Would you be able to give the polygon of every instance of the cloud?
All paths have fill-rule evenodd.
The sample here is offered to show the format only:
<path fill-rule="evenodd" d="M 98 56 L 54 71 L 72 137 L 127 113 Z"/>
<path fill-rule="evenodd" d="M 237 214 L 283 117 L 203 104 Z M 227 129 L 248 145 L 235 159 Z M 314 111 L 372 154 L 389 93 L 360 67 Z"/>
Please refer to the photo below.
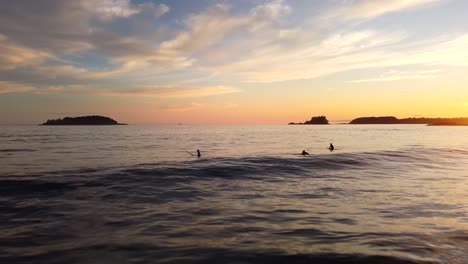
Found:
<path fill-rule="evenodd" d="M 311 40 L 305 41 L 300 45 L 287 52 L 283 51 L 276 46 L 267 46 L 257 49 L 253 49 L 228 64 L 214 65 L 210 68 L 219 74 L 236 75 L 244 81 L 255 83 L 267 83 L 316 78 L 344 71 L 369 68 L 392 67 L 407 65 L 417 65 L 432 66 L 436 65 L 453 66 L 468 66 L 468 34 L 442 39 L 428 43 L 413 45 L 401 42 L 405 38 L 405 34 L 389 34 L 367 31 L 363 32 L 357 31 L 326 37 L 322 42 L 315 42 Z M 393 44 L 393 48 L 389 50 L 388 46 Z"/>
<path fill-rule="evenodd" d="M 9 42 L 6 36 L 0 34 L 0 71 L 11 70 L 20 67 L 34 66 L 41 63 L 47 59 L 53 57 L 48 53 L 32 49 Z"/>
<path fill-rule="evenodd" d="M 76 66 L 70 65 L 57 65 L 55 66 L 39 66 L 35 68 L 36 71 L 42 75 L 47 77 L 51 79 L 55 79 L 58 77 L 65 77 L 63 76 L 78 78 L 84 78 L 86 74 L 90 74 L 88 70 L 84 68 L 74 67 Z"/>
<path fill-rule="evenodd" d="M 111 92 L 120 95 L 136 95 L 153 96 L 161 98 L 179 98 L 202 97 L 227 94 L 241 92 L 238 89 L 229 87 L 218 86 L 216 87 L 201 87 L 197 88 L 187 87 L 148 87 L 117 91 Z"/>
<path fill-rule="evenodd" d="M 101 19 L 111 19 L 114 17 L 127 17 L 131 16 L 140 12 L 138 8 L 130 6 L 129 0 L 99 0 L 101 1 L 89 2 L 84 2 L 84 4 L 89 5 L 88 9 L 99 14 Z"/>
<path fill-rule="evenodd" d="M 98 93 L 109 95 L 142 95 L 177 98 L 226 94 L 239 91 L 228 87 L 185 87 L 184 83 L 198 83 L 225 80 L 252 83 L 267 83 L 316 78 L 344 71 L 380 67 L 395 67 L 403 65 L 446 66 L 468 66 L 468 34 L 414 43 L 410 42 L 410 34 L 402 31 L 389 32 L 366 28 L 357 30 L 337 29 L 322 32 L 312 25 L 292 23 L 295 19 L 290 2 L 279 0 L 267 1 L 242 12 L 226 4 L 217 4 L 184 18 L 177 28 L 165 28 L 154 20 L 170 11 L 169 7 L 148 2 L 139 4 L 129 0 L 105 0 L 101 1 L 81 0 L 71 1 L 49 0 L 17 0 L 3 2 L 0 12 L 0 65 L 0 75 L 3 80 L 11 80 L 9 76 L 25 76 L 22 82 L 33 83 L 40 79 L 42 86 L 66 87 L 70 84 L 79 84 L 85 94 Z M 392 0 L 386 1 L 354 0 L 327 12 L 324 16 L 338 16 L 343 19 L 367 19 L 394 12 L 427 6 L 444 0 Z M 383 81 L 424 78 L 431 74 L 394 73 L 366 81 Z M 90 92 L 82 87 L 103 87 Z M 164 83 L 172 83 L 165 88 L 155 84 Z M 117 81 L 118 87 L 108 88 Z M 28 80 L 25 71 L 31 75 Z M 118 90 L 125 86 L 131 88 Z M 81 91 L 76 87 L 72 91 Z"/>
<path fill-rule="evenodd" d="M 240 92 L 240 90 L 235 88 L 219 86 L 213 87 L 175 87 L 170 86 L 138 87 L 123 89 L 115 89 L 98 87 L 83 85 L 69 85 L 65 86 L 50 86 L 45 88 L 26 90 L 23 92 L 31 92 L 37 94 L 76 94 L 100 96 L 141 96 L 146 97 L 169 98 L 189 98 L 213 96 Z"/>
<path fill-rule="evenodd" d="M 162 4 L 157 5 L 153 3 L 145 3 L 137 5 L 133 5 L 130 0 L 101 0 L 99 1 L 83 1 L 84 6 L 92 13 L 96 13 L 98 18 L 106 20 L 110 20 L 116 17 L 129 17 L 142 12 L 146 12 L 151 14 L 155 17 L 158 17 L 168 12 L 170 8 L 166 5 Z"/>
<path fill-rule="evenodd" d="M 357 0 L 355 1 L 351 1 L 340 6 L 332 9 L 320 16 L 319 20 L 332 21 L 340 20 L 343 21 L 361 19 L 370 19 L 390 13 L 413 9 L 418 8 L 443 1 L 444 0 L 387 0 L 383 1 L 365 0 Z"/>
<path fill-rule="evenodd" d="M 32 2 L 21 0 L 3 3 L 0 12 L 0 30 L 14 42 L 25 44 L 20 52 L 10 47 L 2 53 L 4 58 L 1 70 L 10 70 L 20 66 L 31 66 L 31 70 L 39 73 L 51 79 L 63 77 L 79 80 L 109 79 L 126 75 L 127 80 L 136 79 L 144 74 L 149 76 L 172 71 L 197 67 L 197 53 L 209 52 L 212 46 L 221 44 L 225 38 L 236 34 L 240 35 L 247 31 L 251 34 L 272 24 L 290 12 L 290 8 L 281 1 L 272 1 L 252 8 L 248 14 L 237 16 L 231 15 L 230 7 L 226 5 L 216 5 L 207 9 L 201 13 L 189 16 L 184 22 L 185 28 L 180 32 L 173 34 L 174 37 L 160 43 L 147 38 L 147 34 L 128 34 L 132 32 L 115 32 L 109 23 L 113 20 L 133 18 L 137 15 L 159 16 L 169 11 L 169 7 L 150 3 L 135 5 L 128 0 L 105 0 L 101 1 L 81 0 L 72 1 L 40 0 Z M 59 57 L 64 54 L 82 53 L 91 50 L 107 59 L 113 65 L 99 70 L 90 69 L 83 65 L 78 66 L 68 61 L 59 61 L 52 64 L 46 63 L 46 56 Z M 106 22 L 92 24 L 94 20 Z M 50 50 L 56 54 L 47 53 L 43 50 Z M 283 31 L 284 36 L 292 32 Z M 153 28 L 155 20 L 150 20 Z"/>
<path fill-rule="evenodd" d="M 431 64 L 453 66 L 468 66 L 468 34 L 463 34 L 451 38 L 445 37 L 445 39 L 434 44 L 430 46 L 422 48 L 421 50 L 414 52 L 407 52 L 403 54 L 407 57 L 400 56 L 400 59 L 408 64 Z"/>
<path fill-rule="evenodd" d="M 170 11 L 169 7 L 163 4 L 158 5 L 153 3 L 134 4 L 129 0 L 75 0 L 71 1 L 55 0 L 37 0 L 33 1 L 23 0 L 14 1 L 3 1 L 0 10 L 0 32 L 12 40 L 30 48 L 52 52 L 59 54 L 72 54 L 92 50 L 103 51 L 107 54 L 121 54 L 121 50 L 127 50 L 127 54 L 140 51 L 144 41 L 136 38 L 130 39 L 127 32 L 122 31 L 112 26 L 112 21 L 120 19 L 128 19 L 139 20 L 149 15 L 154 19 Z M 149 36 L 157 34 L 138 35 L 145 39 Z M 132 29 L 138 32 L 138 26 Z M 138 47 L 133 49 L 132 44 Z"/>
<path fill-rule="evenodd" d="M 46 0 L 29 1 L 25 0 L 18 0 L 16 1 L 3 1 L 0 10 L 0 31 L 14 41 L 21 43 L 26 46 L 43 50 L 52 50 L 63 53 L 71 53 L 91 48 L 93 46 L 85 40 L 90 30 L 90 21 L 94 15 L 86 7 L 90 7 L 89 3 L 83 0 L 72 1 Z"/>
<path fill-rule="evenodd" d="M 281 1 L 274 1 L 254 7 L 247 15 L 241 16 L 235 16 L 230 14 L 230 6 L 219 4 L 211 7 L 200 14 L 190 16 L 185 22 L 186 30 L 179 32 L 173 39 L 166 41 L 161 44 L 157 54 L 188 54 L 209 48 L 221 42 L 226 37 L 247 32 L 254 32 L 268 25 L 270 25 L 285 15 L 289 13 L 290 7 L 286 5 Z"/>
<path fill-rule="evenodd" d="M 233 59 L 229 63 L 210 66 L 213 71 L 225 74 L 235 74 L 245 81 L 263 83 L 302 79 L 310 79 L 315 78 L 356 67 L 363 67 L 358 64 L 369 63 L 365 60 L 372 60 L 374 59 L 362 55 L 370 54 L 380 47 L 399 42 L 405 36 L 401 34 L 382 34 L 372 31 L 357 31 L 352 32 L 333 34 L 318 41 L 313 38 L 299 38 L 301 43 L 295 43 L 294 49 L 289 49 L 289 40 L 284 43 L 279 38 L 276 42 L 268 43 L 257 48 L 244 51 L 243 55 Z"/>
<path fill-rule="evenodd" d="M 111 57 L 112 62 L 120 66 L 111 70 L 99 70 L 89 71 L 83 68 L 69 65 L 65 67 L 61 66 L 44 66 L 39 69 L 49 76 L 59 76 L 60 74 L 82 80 L 91 79 L 106 79 L 124 75 L 128 78 L 140 79 L 138 77 L 144 75 L 149 76 L 174 71 L 188 69 L 196 71 L 205 64 L 197 58 L 206 59 L 205 54 L 212 59 L 217 50 L 212 48 L 217 45 L 219 49 L 223 49 L 218 45 L 224 45 L 227 38 L 231 38 L 242 34 L 261 35 L 261 31 L 270 30 L 276 22 L 290 12 L 290 8 L 281 1 L 272 1 L 252 8 L 246 15 L 233 16 L 229 6 L 220 4 L 210 7 L 201 13 L 189 16 L 184 22 L 184 29 L 174 34 L 173 38 L 163 41 L 156 47 L 152 47 L 148 41 L 143 41 L 139 38 L 119 35 L 114 33 L 100 30 L 94 30 L 89 35 L 94 50 Z M 278 38 L 288 39 L 297 35 L 298 29 L 289 29 L 278 32 Z M 115 12 L 124 14 L 128 11 L 120 11 L 121 7 L 118 5 Z M 168 11 L 163 7 L 161 12 Z M 231 51 L 233 57 L 236 52 Z"/>
<path fill-rule="evenodd" d="M 439 71 L 441 70 L 430 70 L 428 71 L 416 71 L 410 72 L 394 71 L 390 71 L 376 78 L 364 79 L 354 80 L 350 82 L 356 83 L 377 82 L 397 81 L 402 80 L 413 80 L 430 79 L 438 77 L 437 73 L 441 72 Z"/>
<path fill-rule="evenodd" d="M 0 81 L 0 94 L 17 93 L 21 93 L 30 92 L 35 90 L 35 88 L 31 86 L 21 84 L 10 82 Z"/>
<path fill-rule="evenodd" d="M 170 9 L 167 5 L 163 4 L 155 5 L 157 4 L 151 3 L 146 3 L 139 5 L 140 14 L 141 13 L 145 13 L 150 14 L 155 18 L 157 18 L 169 12 L 171 10 Z"/>

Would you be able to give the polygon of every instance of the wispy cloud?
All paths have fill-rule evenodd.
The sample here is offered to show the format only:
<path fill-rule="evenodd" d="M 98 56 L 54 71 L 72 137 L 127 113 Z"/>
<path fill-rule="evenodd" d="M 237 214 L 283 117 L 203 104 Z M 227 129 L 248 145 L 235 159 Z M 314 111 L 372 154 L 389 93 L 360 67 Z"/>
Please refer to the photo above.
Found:
<path fill-rule="evenodd" d="M 201 87 L 197 88 L 187 87 L 148 87 L 132 89 L 119 91 L 114 91 L 110 94 L 123 95 L 135 95 L 154 96 L 162 98 L 179 98 L 202 97 L 220 95 L 241 92 L 238 89 L 229 87 L 218 86 L 216 87 Z"/>
<path fill-rule="evenodd" d="M 121 89 L 102 88 L 83 85 L 69 85 L 67 86 L 52 86 L 44 88 L 22 89 L 24 90 L 16 89 L 20 92 L 28 92 L 38 94 L 80 94 L 100 96 L 136 96 L 145 97 L 168 98 L 188 98 L 203 97 L 221 95 L 240 92 L 240 90 L 235 88 L 222 86 L 208 87 L 179 87 L 171 86 L 149 87 L 140 87 Z"/>
<path fill-rule="evenodd" d="M 376 78 L 362 79 L 350 81 L 351 82 L 355 83 L 376 82 L 401 81 L 399 80 L 413 80 L 430 79 L 438 77 L 437 73 L 441 72 L 439 71 L 441 70 L 431 70 L 427 71 L 414 71 L 410 72 L 396 71 L 390 71 Z"/>
<path fill-rule="evenodd" d="M 230 6 L 222 4 L 214 5 L 203 12 L 189 17 L 185 22 L 186 29 L 177 33 L 174 38 L 162 43 L 156 52 L 156 56 L 169 56 L 174 57 L 191 55 L 195 52 L 202 52 L 222 42 L 225 38 L 247 33 L 247 34 L 256 32 L 265 28 L 290 12 L 290 7 L 281 0 L 277 0 L 254 7 L 247 15 L 238 16 L 230 14 Z"/>
<path fill-rule="evenodd" d="M 382 34 L 372 31 L 358 31 L 346 33 L 333 34 L 319 41 L 312 39 L 303 39 L 292 49 L 288 49 L 288 43 L 284 43 L 285 47 L 281 47 L 282 43 L 281 41 L 265 44 L 260 47 L 244 52 L 244 55 L 236 58 L 232 58 L 232 62 L 219 65 L 215 65 L 211 68 L 217 72 L 235 74 L 246 81 L 251 82 L 276 82 L 301 79 L 310 79 L 345 70 L 362 67 L 362 64 L 367 63 L 373 59 L 371 55 L 376 52 L 376 49 L 389 44 L 398 42 L 405 37 L 403 34 Z"/>
<path fill-rule="evenodd" d="M 38 65 L 47 59 L 52 57 L 52 55 L 46 52 L 36 50 L 12 43 L 6 36 L 0 34 L 0 70 L 11 70 L 15 69 L 19 67 L 34 66 Z"/>
<path fill-rule="evenodd" d="M 407 65 L 419 65 L 432 66 L 436 65 L 453 66 L 468 66 L 468 34 L 454 37 L 450 39 L 440 40 L 425 46 L 416 46 L 409 49 L 404 46 L 398 47 L 405 35 L 392 35 L 376 33 L 356 33 L 352 32 L 338 38 L 332 37 L 336 41 L 325 41 L 320 43 L 308 42 L 286 53 L 274 50 L 270 52 L 267 47 L 255 50 L 229 64 L 215 66 L 214 71 L 235 74 L 249 82 L 260 83 L 279 82 L 283 81 L 316 78 L 344 71 L 359 69 L 383 67 L 393 67 Z M 392 51 L 387 48 L 389 44 L 398 44 Z"/>
<path fill-rule="evenodd" d="M 335 6 L 331 9 L 319 17 L 320 20 L 330 21 L 328 22 L 339 20 L 344 21 L 358 19 L 370 19 L 390 13 L 423 7 L 432 4 L 443 1 L 444 0 L 387 0 L 383 1 L 365 0 L 359 0 L 355 1 L 350 1 L 338 6 L 338 7 Z"/>
<path fill-rule="evenodd" d="M 87 9 L 98 14 L 98 18 L 104 19 L 108 20 L 117 17 L 128 17 L 142 12 L 146 12 L 151 14 L 156 17 L 158 17 L 168 12 L 170 9 L 167 5 L 161 4 L 157 5 L 151 2 L 147 3 L 139 4 L 132 4 L 130 0 L 102 0 L 98 1 L 81 1 Z"/>
<path fill-rule="evenodd" d="M 34 91 L 35 89 L 34 87 L 26 85 L 15 83 L 10 82 L 0 81 L 0 94 L 17 93 L 22 93 Z"/>

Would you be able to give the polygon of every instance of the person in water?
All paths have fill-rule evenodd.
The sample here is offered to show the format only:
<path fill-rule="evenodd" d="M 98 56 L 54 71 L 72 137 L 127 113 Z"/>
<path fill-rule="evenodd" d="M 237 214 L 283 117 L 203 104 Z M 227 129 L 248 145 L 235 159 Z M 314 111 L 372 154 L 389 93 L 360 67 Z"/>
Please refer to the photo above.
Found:
<path fill-rule="evenodd" d="M 201 156 L 200 150 L 198 148 L 197 150 L 197 157 L 200 158 Z"/>
<path fill-rule="evenodd" d="M 332 151 L 335 149 L 334 145 L 331 143 L 330 142 L 329 150 Z"/>
<path fill-rule="evenodd" d="M 309 153 L 304 150 L 303 150 L 301 154 L 301 155 L 306 156 L 304 155 L 309 155 Z"/>

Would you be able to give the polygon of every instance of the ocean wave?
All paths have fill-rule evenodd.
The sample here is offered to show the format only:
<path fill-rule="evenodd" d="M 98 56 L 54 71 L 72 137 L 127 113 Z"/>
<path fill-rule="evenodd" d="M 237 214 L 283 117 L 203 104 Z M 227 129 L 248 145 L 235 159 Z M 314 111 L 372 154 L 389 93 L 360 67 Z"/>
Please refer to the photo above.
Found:
<path fill-rule="evenodd" d="M 217 157 L 115 166 L 87 167 L 70 170 L 53 170 L 42 173 L 24 173 L 16 176 L 4 175 L 0 176 L 0 215 L 4 218 L 0 222 L 0 262 L 11 263 L 168 263 L 386 263 L 408 264 L 445 263 L 462 264 L 468 249 L 468 235 L 463 231 L 468 222 L 465 207 L 459 203 L 465 196 L 467 151 L 458 149 L 410 148 L 394 151 L 319 154 L 306 156 L 292 155 L 277 157 L 269 156 Z"/>
<path fill-rule="evenodd" d="M 222 249 L 223 248 L 198 248 L 186 249 L 182 251 L 161 247 L 157 247 L 145 244 L 125 245 L 110 245 L 96 245 L 89 247 L 82 247 L 67 250 L 57 251 L 32 256 L 20 257 L 0 257 L 0 261 L 19 263 L 114 263 L 138 263 L 189 264 L 220 264 L 227 263 L 232 264 L 236 263 L 249 264 L 304 264 L 308 263 L 319 264 L 432 264 L 437 263 L 429 260 L 414 260 L 390 256 L 369 255 L 357 254 L 334 254 L 330 253 L 316 254 L 302 254 L 290 255 L 277 252 L 268 253 L 251 251 L 247 252 Z"/>
<path fill-rule="evenodd" d="M 37 150 L 34 149 L 0 149 L 0 153 L 7 153 L 22 152 L 33 152 Z"/>

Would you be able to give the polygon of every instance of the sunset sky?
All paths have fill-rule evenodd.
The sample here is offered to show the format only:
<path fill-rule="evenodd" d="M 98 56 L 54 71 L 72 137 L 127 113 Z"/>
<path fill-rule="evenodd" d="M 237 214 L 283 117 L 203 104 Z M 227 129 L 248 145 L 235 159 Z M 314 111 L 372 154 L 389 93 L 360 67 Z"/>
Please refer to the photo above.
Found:
<path fill-rule="evenodd" d="M 360 116 L 380 115 L 442 117 L 468 116 L 468 1 L 464 0 L 290 0 L 238 0 L 234 1 L 188 0 L 16 0 L 0 2 L 0 124 L 36 124 L 52 118 L 97 114 L 111 117 L 121 122 L 136 124 L 281 124 L 303 121 L 314 115 L 325 115 L 332 121 L 348 120 Z"/>

